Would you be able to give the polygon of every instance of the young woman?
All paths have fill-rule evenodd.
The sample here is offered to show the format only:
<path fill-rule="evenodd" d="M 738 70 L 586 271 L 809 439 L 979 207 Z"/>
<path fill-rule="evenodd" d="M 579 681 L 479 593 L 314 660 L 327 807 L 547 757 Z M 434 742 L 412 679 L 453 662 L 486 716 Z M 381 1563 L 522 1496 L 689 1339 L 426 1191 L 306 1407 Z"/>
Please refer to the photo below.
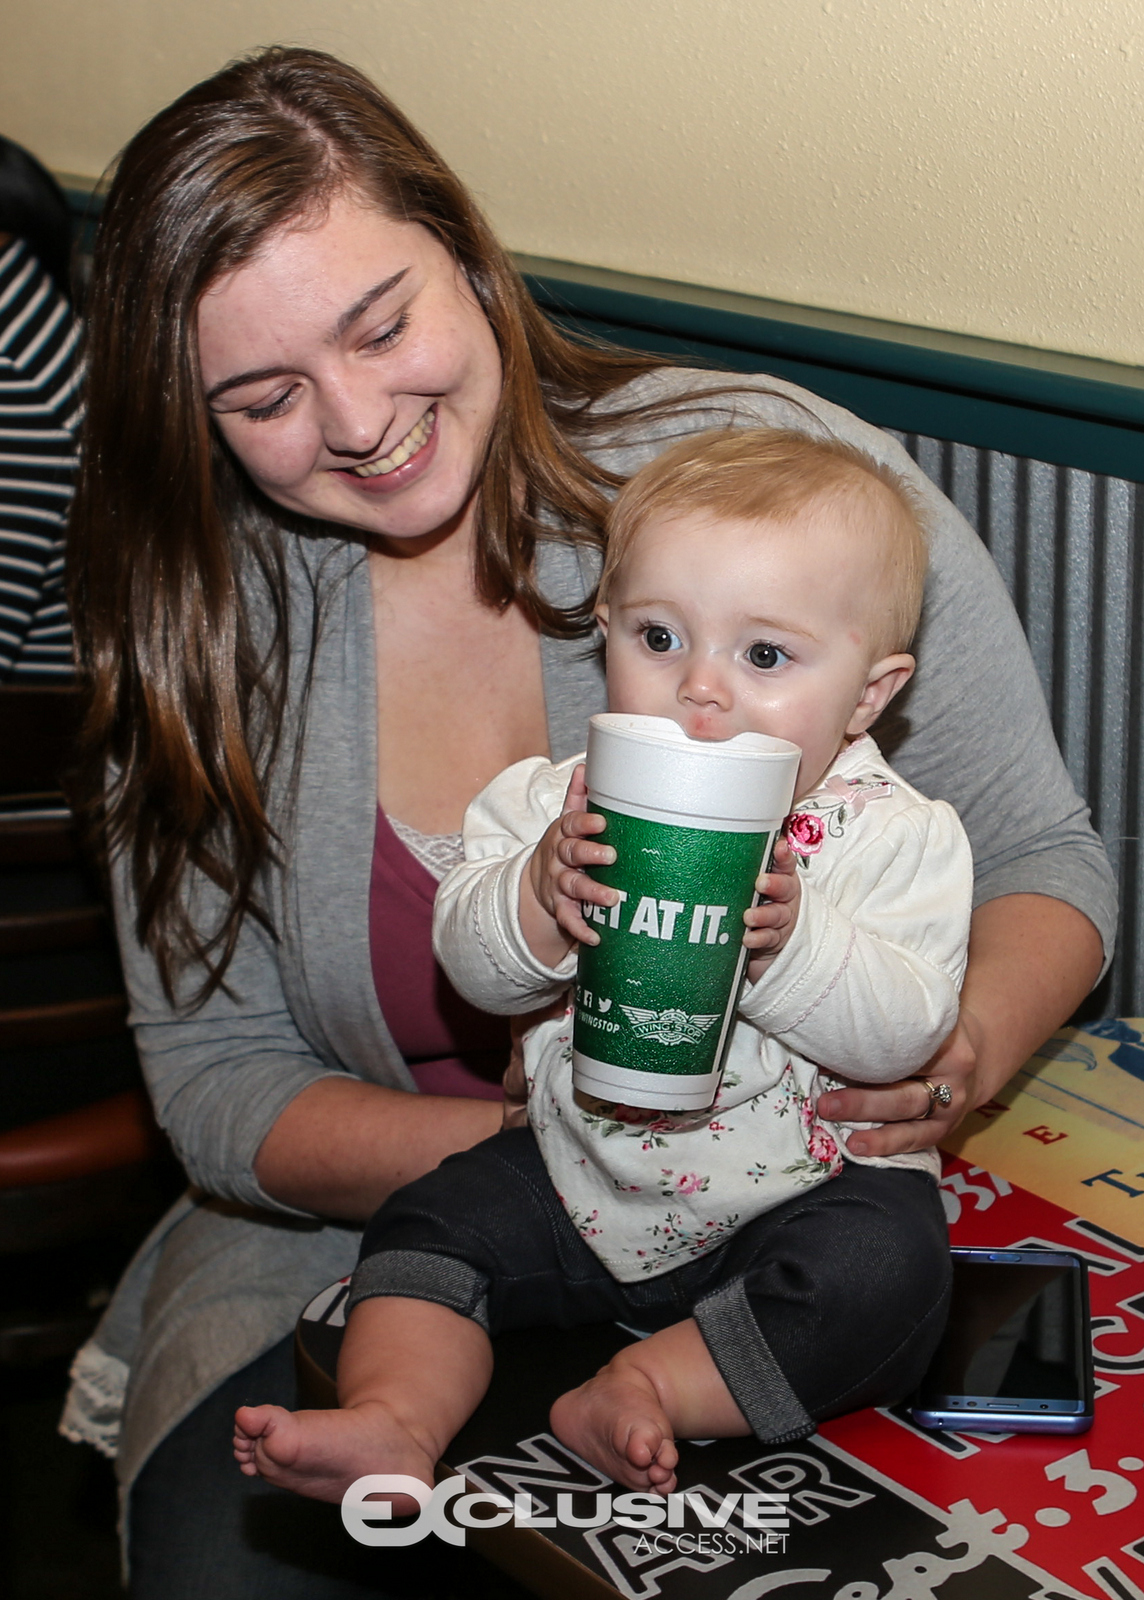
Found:
<path fill-rule="evenodd" d="M 500 1126 L 494 1079 L 508 1052 L 498 1025 L 463 1006 L 432 966 L 430 900 L 469 800 L 494 774 L 524 755 L 573 753 L 604 693 L 588 625 L 606 497 L 669 440 L 709 426 L 763 423 L 834 432 L 897 466 L 929 508 L 931 567 L 923 661 L 902 724 L 883 738 L 905 777 L 957 806 L 975 848 L 978 905 L 960 1024 L 922 1074 L 931 1078 L 836 1092 L 824 1115 L 887 1124 L 854 1138 L 866 1155 L 929 1146 L 998 1088 L 1096 980 L 1114 916 L 1107 864 L 1060 763 L 1019 628 L 987 555 L 966 525 L 887 436 L 790 384 L 670 370 L 654 359 L 575 346 L 542 319 L 463 187 L 398 111 L 358 72 L 315 52 L 275 49 L 223 71 L 153 119 L 123 154 L 100 231 L 92 306 L 88 427 L 73 529 L 71 599 L 92 701 L 88 730 L 93 795 L 103 802 L 135 1025 L 156 1107 L 195 1185 L 139 1255 L 79 1367 L 67 1426 L 114 1448 L 118 1394 L 128 1390 L 118 1444 L 137 1596 L 438 1592 L 442 1580 L 371 1561 L 367 1577 L 336 1572 L 346 1541 L 335 1518 L 310 1538 L 299 1504 L 241 1477 L 229 1460 L 230 1416 L 241 1401 L 291 1402 L 289 1332 L 307 1296 L 354 1265 L 358 1225 L 387 1193 Z M 830 1303 L 832 1273 L 886 1271 L 884 1241 L 827 1262 L 808 1291 Z M 868 1198 L 847 1200 L 845 1174 L 834 1190 L 860 1242 Z"/>

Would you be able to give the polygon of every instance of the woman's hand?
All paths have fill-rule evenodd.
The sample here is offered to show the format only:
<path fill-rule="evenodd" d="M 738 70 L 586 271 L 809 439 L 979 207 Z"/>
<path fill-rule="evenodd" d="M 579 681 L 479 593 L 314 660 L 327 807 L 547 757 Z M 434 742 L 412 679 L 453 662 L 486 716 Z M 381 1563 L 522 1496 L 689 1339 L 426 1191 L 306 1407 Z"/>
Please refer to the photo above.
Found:
<path fill-rule="evenodd" d="M 566 1016 L 569 1012 L 570 991 L 566 991 L 557 1001 L 526 1014 L 512 1017 L 510 1023 L 512 1045 L 509 1061 L 503 1080 L 504 1095 L 502 1129 L 507 1129 L 527 1126 L 528 1084 L 524 1068 L 523 1043 L 525 1035 L 542 1022 Z"/>
<path fill-rule="evenodd" d="M 523 1035 L 536 1021 L 535 1016 L 511 1017 L 510 1026 L 512 1043 L 509 1061 L 503 1079 L 503 1107 L 502 1130 L 527 1126 L 528 1085 L 523 1062 Z"/>
<path fill-rule="evenodd" d="M 977 1070 L 983 1035 L 978 1020 L 963 1006 L 956 1026 L 918 1077 L 881 1085 L 854 1085 L 822 1095 L 818 1102 L 818 1112 L 828 1120 L 846 1122 L 878 1122 L 885 1126 L 856 1131 L 845 1142 L 854 1155 L 880 1157 L 929 1148 L 940 1143 L 978 1102 Z M 932 1114 L 926 1115 L 932 1099 L 921 1078 L 949 1086 L 952 1101 L 947 1108 L 935 1103 Z"/>
<path fill-rule="evenodd" d="M 550 968 L 557 966 L 576 942 L 595 945 L 600 938 L 582 917 L 583 902 L 610 908 L 618 902 L 618 892 L 596 882 L 581 869 L 588 866 L 613 864 L 616 858 L 613 846 L 593 842 L 592 837 L 606 828 L 605 818 L 588 812 L 584 765 L 580 764 L 572 775 L 561 816 L 548 828 L 533 851 L 528 870 L 521 881 L 521 927 L 532 954 Z"/>

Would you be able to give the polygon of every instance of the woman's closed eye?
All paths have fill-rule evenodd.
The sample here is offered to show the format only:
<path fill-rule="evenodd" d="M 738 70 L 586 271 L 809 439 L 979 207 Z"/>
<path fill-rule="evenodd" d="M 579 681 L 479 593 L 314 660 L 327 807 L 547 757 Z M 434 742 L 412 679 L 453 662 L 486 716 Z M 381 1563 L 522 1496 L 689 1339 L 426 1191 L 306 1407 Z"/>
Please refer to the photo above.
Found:
<path fill-rule="evenodd" d="M 257 422 L 264 421 L 282 414 L 288 407 L 294 396 L 301 386 L 297 384 L 293 384 L 282 394 L 267 404 L 259 407 L 249 407 L 243 408 L 243 414 L 248 418 Z"/>
<path fill-rule="evenodd" d="M 753 642 L 746 652 L 746 658 L 753 667 L 765 671 L 771 671 L 786 663 L 791 659 L 782 648 L 771 642 L 762 640 Z"/>
<path fill-rule="evenodd" d="M 681 641 L 678 635 L 665 625 L 653 623 L 645 626 L 642 630 L 642 636 L 648 649 L 655 653 L 664 654 L 681 647 Z"/>
<path fill-rule="evenodd" d="M 266 421 L 281 415 L 288 409 L 301 386 L 293 383 L 285 392 L 266 404 L 260 406 L 243 408 L 243 415 L 256 422 Z M 401 313 L 390 327 L 366 340 L 361 348 L 370 353 L 386 350 L 398 341 L 410 323 L 408 310 Z"/>
<path fill-rule="evenodd" d="M 364 348 L 371 351 L 385 349 L 397 342 L 408 326 L 410 318 L 408 309 L 404 309 L 400 314 L 392 326 L 374 335 L 365 341 Z"/>

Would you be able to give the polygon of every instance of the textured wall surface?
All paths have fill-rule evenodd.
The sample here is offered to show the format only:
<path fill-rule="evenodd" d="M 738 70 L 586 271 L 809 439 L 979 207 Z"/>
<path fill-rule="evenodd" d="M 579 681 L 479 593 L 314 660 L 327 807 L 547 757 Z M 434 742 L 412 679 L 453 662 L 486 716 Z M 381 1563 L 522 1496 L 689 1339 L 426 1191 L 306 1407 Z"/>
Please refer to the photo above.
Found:
<path fill-rule="evenodd" d="M 358 62 L 395 94 L 479 193 L 508 245 L 530 253 L 1138 364 L 1144 362 L 1141 306 L 1144 26 L 1139 0 L 752 0 L 437 0 L 424 8 L 382 0 L 44 0 L 0 0 L 8 17 L 0 63 L 0 126 L 61 170 L 95 175 L 146 116 L 235 53 L 272 40 L 320 45 Z"/>
<path fill-rule="evenodd" d="M 1115 962 L 1097 996 L 1106 1015 L 1144 1015 L 1144 754 L 1139 733 L 1144 723 L 1144 485 L 898 431 L 897 436 L 925 472 L 951 498 L 993 553 L 1025 629 L 1063 755 L 1076 787 L 1087 800 L 1118 879 L 1121 910 Z"/>

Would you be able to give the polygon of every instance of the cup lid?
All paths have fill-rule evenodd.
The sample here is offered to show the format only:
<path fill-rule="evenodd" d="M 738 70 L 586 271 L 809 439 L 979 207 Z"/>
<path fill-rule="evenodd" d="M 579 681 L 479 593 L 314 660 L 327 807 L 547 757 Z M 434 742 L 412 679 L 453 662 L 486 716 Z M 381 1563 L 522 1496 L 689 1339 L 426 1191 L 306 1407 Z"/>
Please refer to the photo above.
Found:
<path fill-rule="evenodd" d="M 589 724 L 590 728 L 619 734 L 625 738 L 703 751 L 705 758 L 736 758 L 743 752 L 789 756 L 793 753 L 801 757 L 801 749 L 791 742 L 756 732 L 744 732 L 724 741 L 692 739 L 674 719 L 656 716 L 609 712 L 592 715 Z"/>
<path fill-rule="evenodd" d="M 802 751 L 791 742 L 748 731 L 725 741 L 694 740 L 672 719 L 621 713 L 602 713 L 590 718 L 587 763 L 587 784 L 597 803 L 649 814 L 668 822 L 675 816 L 681 825 L 750 828 L 773 826 L 789 812 Z"/>

